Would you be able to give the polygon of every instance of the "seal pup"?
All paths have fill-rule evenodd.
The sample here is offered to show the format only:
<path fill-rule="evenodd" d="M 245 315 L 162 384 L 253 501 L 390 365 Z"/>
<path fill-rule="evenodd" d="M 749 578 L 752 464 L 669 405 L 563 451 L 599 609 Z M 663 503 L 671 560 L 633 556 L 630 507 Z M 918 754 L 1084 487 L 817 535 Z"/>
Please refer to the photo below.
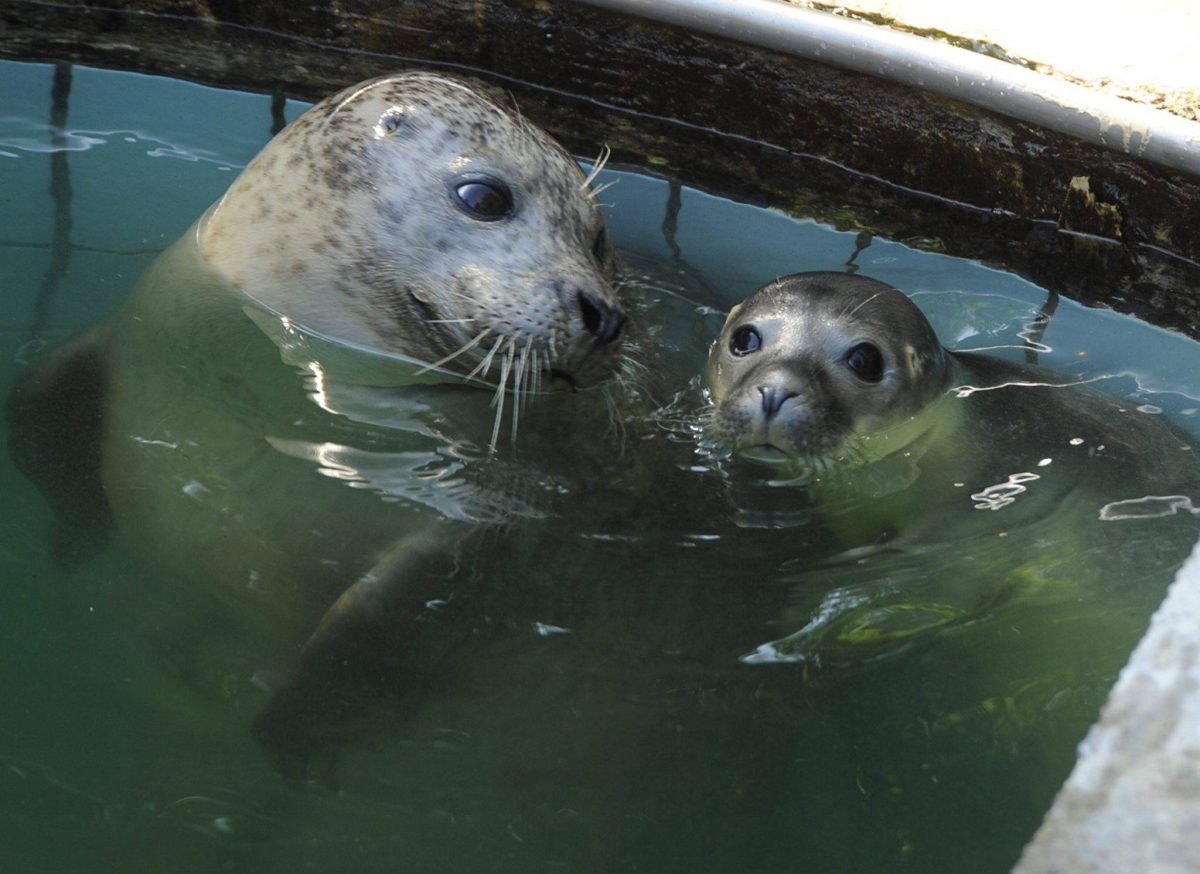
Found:
<path fill-rule="evenodd" d="M 830 463 L 864 457 L 873 437 L 911 419 L 947 389 L 949 358 L 923 315 L 902 293 L 871 279 L 834 273 L 796 274 L 761 288 L 733 309 L 710 351 L 706 372 L 706 389 L 714 405 L 708 436 L 742 455 L 768 460 L 790 459 L 819 469 Z"/>
<path fill-rule="evenodd" d="M 55 552 L 66 563 L 81 561 L 115 532 L 162 582 L 166 607 L 212 602 L 231 628 L 243 621 L 236 605 L 247 600 L 308 637 L 291 678 L 277 686 L 254 729 L 285 769 L 300 775 L 341 716 L 362 702 L 351 687 L 371 687 L 380 667 L 419 630 L 415 620 L 441 595 L 472 530 L 531 511 L 526 499 L 548 475 L 544 465 L 511 462 L 481 447 L 496 446 L 506 399 L 515 437 L 518 415 L 533 393 L 567 388 L 534 403 L 553 410 L 555 459 L 572 462 L 561 433 L 599 404 L 595 392 L 578 392 L 611 378 L 621 367 L 625 316 L 612 285 L 614 257 L 595 196 L 575 161 L 547 135 L 459 80 L 429 73 L 404 73 L 357 84 L 314 105 L 270 142 L 207 212 L 146 270 L 129 299 L 109 319 L 34 362 L 20 377 L 6 404 L 10 451 L 17 467 L 37 484 L 56 513 Z M 220 670 L 289 670 L 261 648 Z M 230 645 L 252 649 L 275 633 L 260 622 Z M 276 636 L 276 656 L 297 646 L 287 633 Z M 202 656 L 187 655 L 189 675 L 219 675 L 196 667 Z"/>
<path fill-rule="evenodd" d="M 819 272 L 790 275 L 762 287 L 733 309 L 711 349 L 704 379 L 709 402 L 701 430 L 704 449 L 720 458 L 738 456 L 772 465 L 773 483 L 804 487 L 766 490 L 777 503 L 811 508 L 838 546 L 839 583 L 816 607 L 798 611 L 808 622 L 799 633 L 771 644 L 754 658 L 861 658 L 864 652 L 899 651 L 920 634 L 973 621 L 1004 603 L 1068 602 L 1095 597 L 1106 549 L 1141 549 L 1159 531 L 1154 551 L 1184 553 L 1195 532 L 1186 511 L 1200 490 L 1200 469 L 1190 440 L 1162 419 L 1071 377 L 985 355 L 944 349 L 925 317 L 906 295 L 885 283 L 859 275 Z M 1141 521 L 1173 514 L 1180 518 L 1153 530 Z M 818 572 L 804 582 L 817 589 Z"/>

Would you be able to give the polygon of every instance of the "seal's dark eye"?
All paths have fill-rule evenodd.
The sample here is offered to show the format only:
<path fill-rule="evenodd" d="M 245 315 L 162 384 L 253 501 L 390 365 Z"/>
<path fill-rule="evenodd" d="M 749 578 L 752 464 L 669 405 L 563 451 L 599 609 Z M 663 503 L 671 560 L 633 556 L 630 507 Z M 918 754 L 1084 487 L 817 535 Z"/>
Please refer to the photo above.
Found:
<path fill-rule="evenodd" d="M 731 336 L 729 344 L 730 352 L 736 356 L 743 356 L 757 351 L 762 346 L 762 339 L 758 330 L 752 326 L 745 325 L 736 329 Z"/>
<path fill-rule="evenodd" d="M 471 216 L 482 221 L 495 221 L 509 216 L 513 208 L 513 200 L 511 192 L 504 183 L 493 179 L 471 179 L 456 183 L 452 189 L 454 199 L 457 205 Z"/>
<path fill-rule="evenodd" d="M 873 383 L 878 382 L 883 378 L 884 365 L 883 356 L 877 347 L 869 343 L 860 343 L 849 350 L 845 359 L 846 364 L 849 368 L 859 379 Z"/>
<path fill-rule="evenodd" d="M 593 243 L 592 252 L 597 261 L 603 263 L 607 252 L 608 237 L 605 228 L 601 228 Z"/>

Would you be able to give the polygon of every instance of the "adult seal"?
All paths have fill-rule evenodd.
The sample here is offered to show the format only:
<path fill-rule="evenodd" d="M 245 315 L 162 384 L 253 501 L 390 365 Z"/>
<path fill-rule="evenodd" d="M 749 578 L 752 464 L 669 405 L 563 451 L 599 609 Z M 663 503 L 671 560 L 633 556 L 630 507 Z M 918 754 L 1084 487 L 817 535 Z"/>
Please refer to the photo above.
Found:
<path fill-rule="evenodd" d="M 527 500 L 574 462 L 561 437 L 598 405 L 595 392 L 575 391 L 600 384 L 619 371 L 625 317 L 612 285 L 615 262 L 591 184 L 571 157 L 544 133 L 461 81 L 428 73 L 407 73 L 361 83 L 314 105 L 268 144 L 210 209 L 149 268 L 115 315 L 35 362 L 21 375 L 6 405 L 11 455 L 56 511 L 55 553 L 65 563 L 78 563 L 103 545 L 113 529 L 161 582 L 163 613 L 149 623 L 172 646 L 188 677 L 287 674 L 300 644 L 316 624 L 289 679 L 278 684 L 255 729 L 284 763 L 300 772 L 339 716 L 354 709 L 357 694 L 417 631 L 417 615 L 445 591 L 471 530 L 533 510 Z M 523 467 L 495 452 L 507 398 L 515 436 L 518 412 L 528 404 L 546 411 L 554 434 L 522 433 L 531 461 Z M 284 622 L 254 623 L 236 604 L 245 600 Z M 145 587 L 132 600 L 153 597 Z"/>
<path fill-rule="evenodd" d="M 1070 376 L 986 355 L 945 349 L 921 311 L 900 290 L 865 276 L 819 272 L 791 275 L 762 287 L 733 309 L 710 352 L 705 380 L 709 401 L 702 427 L 706 451 L 737 469 L 738 456 L 771 465 L 771 488 L 737 495 L 751 510 L 808 507 L 824 528 L 834 556 L 836 587 L 814 561 L 809 591 L 829 590 L 820 604 L 803 614 L 804 629 L 768 647 L 775 656 L 855 659 L 874 648 L 899 650 L 923 633 L 964 624 L 998 611 L 998 604 L 1071 603 L 1095 600 L 1111 549 L 1183 556 L 1194 535 L 1192 498 L 1200 497 L 1200 470 L 1191 440 L 1154 413 Z M 758 513 L 759 524 L 770 525 L 784 514 Z M 735 485 L 755 481 L 751 475 L 730 478 Z M 1112 599 L 1134 597 L 1130 588 Z"/>
<path fill-rule="evenodd" d="M 286 128 L 248 167 L 196 227 L 196 244 L 204 261 L 228 283 L 290 319 L 340 341 L 376 350 L 393 350 L 424 362 L 453 361 L 453 369 L 469 373 L 493 351 L 525 359 L 524 379 L 545 373 L 577 386 L 591 384 L 613 372 L 624 317 L 611 287 L 612 254 L 599 208 L 573 158 L 543 133 L 460 82 L 436 75 L 419 73 L 381 78 L 354 87 L 319 103 Z"/>

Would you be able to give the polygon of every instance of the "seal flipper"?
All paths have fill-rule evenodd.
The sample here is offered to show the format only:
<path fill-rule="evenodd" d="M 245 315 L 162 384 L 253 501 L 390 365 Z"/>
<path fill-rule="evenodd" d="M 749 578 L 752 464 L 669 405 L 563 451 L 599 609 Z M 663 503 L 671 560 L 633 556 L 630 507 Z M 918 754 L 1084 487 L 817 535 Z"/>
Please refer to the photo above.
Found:
<path fill-rule="evenodd" d="M 114 521 L 101 481 L 101 446 L 106 373 L 100 346 L 102 329 L 92 329 L 35 360 L 20 374 L 6 402 L 5 411 L 8 427 L 8 449 L 15 466 L 37 486 L 57 516 L 51 542 L 52 558 L 62 566 L 71 567 L 104 550 Z"/>
<path fill-rule="evenodd" d="M 315 760 L 330 756 L 341 742 L 343 725 L 394 686 L 394 671 L 412 645 L 420 615 L 427 611 L 430 600 L 445 593 L 448 578 L 454 574 L 454 549 L 432 543 L 428 531 L 398 541 L 383 558 L 335 601 L 304 645 L 297 668 L 281 687 L 275 690 L 254 723 L 253 732 L 284 776 L 293 779 L 310 780 Z"/>

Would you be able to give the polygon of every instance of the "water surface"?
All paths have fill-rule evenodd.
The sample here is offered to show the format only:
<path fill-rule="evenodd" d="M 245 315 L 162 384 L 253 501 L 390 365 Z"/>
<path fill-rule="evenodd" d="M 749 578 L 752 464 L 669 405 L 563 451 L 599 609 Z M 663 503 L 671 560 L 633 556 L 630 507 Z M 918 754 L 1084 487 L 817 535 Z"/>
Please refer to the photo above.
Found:
<path fill-rule="evenodd" d="M 893 554 L 848 555 L 801 489 L 770 487 L 770 470 L 712 463 L 696 453 L 687 418 L 700 402 L 695 376 L 728 308 L 766 280 L 798 270 L 857 270 L 910 292 L 948 345 L 1041 364 L 1086 380 L 1195 434 L 1200 351 L 1193 342 L 1110 311 L 1086 310 L 1010 273 L 876 239 L 742 204 L 628 168 L 602 173 L 613 239 L 625 257 L 625 291 L 650 373 L 637 383 L 649 412 L 608 433 L 612 456 L 568 482 L 552 516 L 514 529 L 474 571 L 487 584 L 436 632 L 408 687 L 350 727 L 333 788 L 299 788 L 280 779 L 244 728 L 265 698 L 253 663 L 238 663 L 237 635 L 264 632 L 266 619 L 170 609 L 170 586 L 116 547 L 71 572 L 53 565 L 44 539 L 50 513 L 31 485 L 0 459 L 0 610 L 6 626 L 0 642 L 0 839 L 7 868 L 25 871 L 448 871 L 1007 871 L 1072 765 L 1074 751 L 1196 533 L 1190 514 L 1115 526 L 1109 543 L 1073 542 L 1071 529 L 1035 520 L 1013 526 L 1009 540 L 956 539 L 950 518 L 945 539 Z M 270 135 L 270 99 L 131 74 L 76 68 L 51 128 L 53 66 L 7 63 L 0 65 L 0 277 L 7 305 L 0 315 L 0 392 L 35 354 L 117 307 L 143 269 L 213 201 Z M 228 643 L 223 673 L 188 680 L 169 637 L 207 633 L 217 626 Z M 854 633 L 811 641 L 796 634 L 850 614 Z M 864 603 L 885 610 L 883 642 Z M 951 586 L 961 611 L 939 622 Z"/>

